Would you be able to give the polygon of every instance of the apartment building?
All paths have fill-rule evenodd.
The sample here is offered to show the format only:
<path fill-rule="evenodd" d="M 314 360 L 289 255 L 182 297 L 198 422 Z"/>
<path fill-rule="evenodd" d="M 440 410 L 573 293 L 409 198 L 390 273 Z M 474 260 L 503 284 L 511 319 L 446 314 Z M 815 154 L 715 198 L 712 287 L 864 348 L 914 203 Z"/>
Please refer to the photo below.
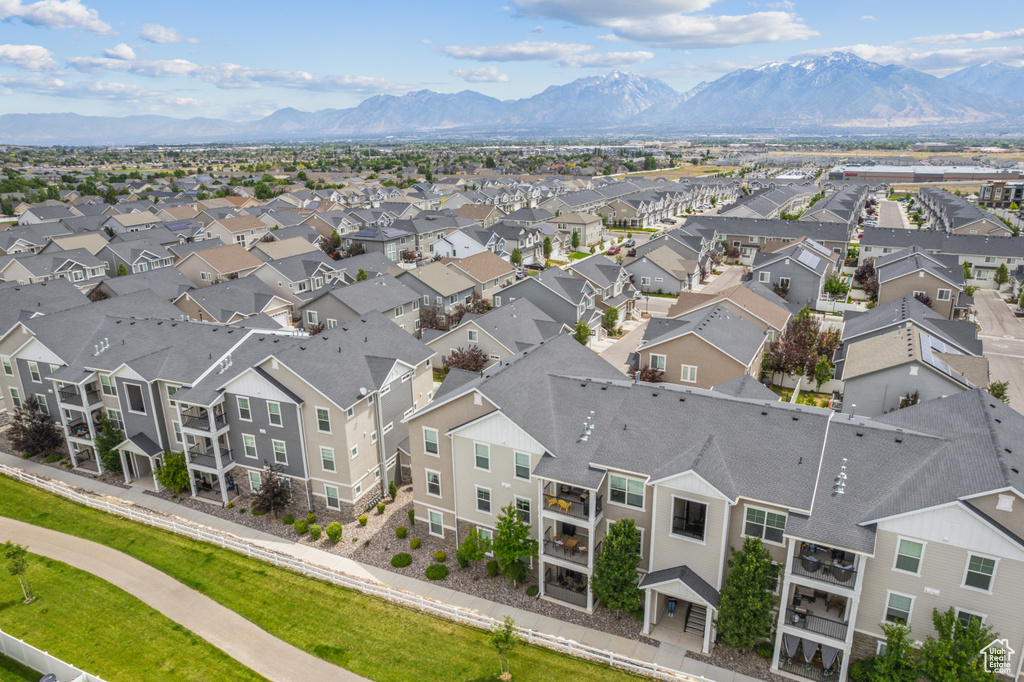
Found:
<path fill-rule="evenodd" d="M 408 419 L 416 518 L 434 535 L 455 546 L 473 526 L 492 535 L 500 508 L 513 503 L 541 545 L 534 566 L 542 598 L 591 611 L 596 604 L 588 585 L 609 524 L 628 516 L 641 533 L 641 587 L 645 596 L 645 616 L 637 628 L 652 638 L 707 652 L 714 639 L 719 596 L 728 572 L 729 551 L 751 536 L 761 538 L 779 571 L 777 624 L 771 669 L 793 679 L 846 679 L 851 660 L 874 654 L 884 638 L 879 623 L 907 621 L 919 642 L 932 633 L 931 609 L 955 608 L 960 618 L 981 618 L 1019 651 L 1024 650 L 1024 624 L 1019 615 L 1019 585 L 1024 576 L 1024 524 L 1021 519 L 1024 418 L 983 391 L 971 390 L 871 419 L 818 409 L 694 388 L 628 382 L 613 367 L 566 336 L 559 335 L 477 375 L 459 373 L 441 386 L 434 401 Z M 1019 676 L 1020 656 L 1010 662 Z"/>

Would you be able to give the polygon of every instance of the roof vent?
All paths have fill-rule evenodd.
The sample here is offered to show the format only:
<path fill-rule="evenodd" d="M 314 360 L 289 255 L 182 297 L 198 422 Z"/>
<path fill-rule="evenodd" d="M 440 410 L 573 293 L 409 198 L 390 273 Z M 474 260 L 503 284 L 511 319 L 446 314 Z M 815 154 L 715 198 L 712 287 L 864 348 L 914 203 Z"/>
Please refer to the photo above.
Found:
<path fill-rule="evenodd" d="M 845 490 L 847 479 L 846 466 L 847 458 L 843 458 L 843 464 L 840 472 L 834 481 L 833 490 L 835 494 L 840 495 L 845 494 Z"/>

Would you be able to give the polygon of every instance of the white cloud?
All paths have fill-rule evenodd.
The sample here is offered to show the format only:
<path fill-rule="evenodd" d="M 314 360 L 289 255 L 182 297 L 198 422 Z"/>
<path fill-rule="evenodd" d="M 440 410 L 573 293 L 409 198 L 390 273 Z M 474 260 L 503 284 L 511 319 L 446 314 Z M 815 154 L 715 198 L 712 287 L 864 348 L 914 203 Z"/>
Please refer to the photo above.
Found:
<path fill-rule="evenodd" d="M 488 46 L 447 46 L 442 48 L 442 52 L 457 59 L 504 62 L 519 61 L 550 61 L 559 66 L 574 68 L 579 67 L 621 67 L 635 65 L 653 57 L 652 53 L 644 51 L 607 53 L 603 54 L 590 52 L 594 49 L 590 45 L 575 43 L 562 43 L 546 41 L 524 41 L 519 43 Z"/>
<path fill-rule="evenodd" d="M 81 4 L 80 0 L 41 0 L 26 5 L 20 0 L 0 0 L 0 20 L 18 19 L 27 24 L 53 29 L 79 29 L 102 35 L 116 34 L 110 25 L 100 20 L 97 11 Z"/>
<path fill-rule="evenodd" d="M 646 0 L 639 2 L 628 0 L 513 0 L 513 4 L 518 13 L 524 16 L 543 16 L 586 25 L 605 25 L 606 21 L 619 19 L 627 15 L 635 18 L 654 17 L 677 13 L 701 11 L 711 6 L 716 0 Z"/>
<path fill-rule="evenodd" d="M 865 15 L 861 17 L 861 20 L 866 21 L 871 21 L 878 22 L 879 20 L 875 17 L 872 15 Z"/>
<path fill-rule="evenodd" d="M 984 31 L 984 32 L 960 34 L 944 34 L 914 38 L 910 42 L 914 43 L 935 44 L 945 44 L 959 42 L 1002 41 L 1007 40 L 1024 39 L 1024 29 L 1018 29 L 1010 31 L 1002 32 Z"/>
<path fill-rule="evenodd" d="M 534 34 L 543 32 L 544 28 L 542 25 L 537 25 L 528 30 L 530 33 L 534 33 Z"/>
<path fill-rule="evenodd" d="M 190 106 L 198 106 L 203 103 L 194 98 L 176 96 L 130 84 L 100 81 L 67 81 L 58 77 L 30 78 L 15 76 L 0 75 L 0 86 L 12 91 L 74 99 L 114 100 L 136 104 Z"/>
<path fill-rule="evenodd" d="M 782 0 L 778 2 L 767 3 L 766 5 L 769 9 L 789 11 L 795 9 L 795 3 L 790 0 Z"/>
<path fill-rule="evenodd" d="M 125 43 L 121 43 L 112 48 L 104 51 L 105 56 L 112 59 L 129 60 L 136 60 L 136 54 L 132 48 Z"/>
<path fill-rule="evenodd" d="M 68 65 L 81 72 L 91 72 L 101 70 L 113 70 L 129 72 L 138 75 L 151 77 L 186 76 L 206 71 L 205 67 L 183 59 L 165 60 L 130 60 L 123 58 L 108 58 L 76 57 L 68 60 Z"/>
<path fill-rule="evenodd" d="M 198 43 L 199 39 L 187 37 L 176 29 L 162 26 L 157 24 L 145 24 L 139 34 L 141 38 L 149 42 L 160 44 L 187 43 Z"/>
<path fill-rule="evenodd" d="M 55 68 L 59 65 L 52 57 L 52 52 L 44 47 L 36 45 L 0 45 L 0 63 L 12 64 L 25 69 L 36 71 L 50 70 Z"/>
<path fill-rule="evenodd" d="M 493 66 L 487 66 L 478 68 L 456 69 L 451 71 L 452 75 L 459 77 L 468 82 L 474 83 L 485 82 L 508 82 L 510 77 Z"/>

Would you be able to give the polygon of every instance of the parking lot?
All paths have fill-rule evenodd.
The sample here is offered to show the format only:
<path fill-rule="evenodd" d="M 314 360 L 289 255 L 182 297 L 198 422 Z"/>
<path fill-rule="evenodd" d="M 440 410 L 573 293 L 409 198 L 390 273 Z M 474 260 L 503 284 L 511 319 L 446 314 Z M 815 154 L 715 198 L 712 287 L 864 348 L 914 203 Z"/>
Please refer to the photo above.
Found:
<path fill-rule="evenodd" d="M 910 229 L 913 227 L 907 219 L 906 215 L 901 206 L 898 202 L 883 200 L 879 202 L 879 227 L 886 228 L 893 228 Z"/>

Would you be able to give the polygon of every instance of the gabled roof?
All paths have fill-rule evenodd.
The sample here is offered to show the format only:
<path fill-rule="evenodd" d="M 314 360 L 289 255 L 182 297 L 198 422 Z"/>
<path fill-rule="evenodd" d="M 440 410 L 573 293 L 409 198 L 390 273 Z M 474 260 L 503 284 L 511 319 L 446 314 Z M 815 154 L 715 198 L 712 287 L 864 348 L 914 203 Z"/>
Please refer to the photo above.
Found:
<path fill-rule="evenodd" d="M 261 266 L 262 262 L 239 244 L 231 244 L 194 252 L 182 259 L 183 263 L 186 259 L 197 258 L 207 263 L 219 273 L 231 273 Z"/>
<path fill-rule="evenodd" d="M 303 304 L 303 308 L 315 305 L 322 296 L 331 296 L 347 306 L 358 315 L 389 311 L 397 307 L 419 299 L 418 293 L 392 276 L 387 274 L 346 285 L 336 281 L 312 292 L 308 301 Z"/>
<path fill-rule="evenodd" d="M 438 262 L 432 262 L 420 267 L 404 271 L 399 277 L 400 279 L 413 278 L 419 281 L 438 294 L 445 297 L 462 293 L 474 287 L 474 282 L 466 276 L 455 271 Z"/>
<path fill-rule="evenodd" d="M 844 317 L 843 338 L 844 344 L 855 343 L 858 338 L 886 329 L 905 326 L 910 323 L 925 330 L 930 335 L 958 348 L 961 352 L 977 356 L 982 355 L 982 342 L 978 337 L 976 324 L 968 321 L 949 320 L 934 310 L 908 295 L 879 305 L 869 311 L 848 311 Z"/>
<path fill-rule="evenodd" d="M 782 305 L 783 300 L 773 294 L 770 296 L 778 300 L 771 300 L 762 286 L 755 288 L 741 285 L 736 286 L 711 294 L 683 292 L 670 308 L 667 314 L 669 318 L 677 318 L 726 299 L 762 320 L 775 329 L 780 330 L 784 329 L 792 314 L 789 309 Z"/>
<path fill-rule="evenodd" d="M 426 343 L 431 343 L 436 340 L 452 334 L 463 334 L 467 325 L 472 324 L 494 339 L 512 353 L 518 353 L 563 332 L 567 328 L 554 320 L 526 298 L 521 298 L 479 315 L 468 313 L 464 315 L 459 325 L 446 332 L 435 335 Z"/>
<path fill-rule="evenodd" d="M 491 251 L 483 251 L 474 255 L 461 258 L 442 258 L 441 262 L 450 267 L 455 268 L 478 282 L 488 282 L 512 275 L 515 271 L 515 267 Z"/>
<path fill-rule="evenodd" d="M 713 387 L 713 391 L 736 397 L 760 400 L 775 401 L 779 400 L 779 396 L 759 381 L 750 375 L 744 374 L 737 378 Z"/>
<path fill-rule="evenodd" d="M 230 323 L 236 315 L 247 317 L 276 308 L 288 306 L 288 301 L 277 296 L 271 287 L 257 277 L 243 277 L 182 293 L 178 300 L 188 298 L 192 300 L 216 322 Z"/>
<path fill-rule="evenodd" d="M 766 338 L 765 334 L 724 307 L 717 305 L 709 309 L 698 310 L 674 319 L 651 318 L 638 352 L 647 351 L 663 343 L 691 334 L 696 336 L 745 366 L 749 366 L 756 356 Z"/>

